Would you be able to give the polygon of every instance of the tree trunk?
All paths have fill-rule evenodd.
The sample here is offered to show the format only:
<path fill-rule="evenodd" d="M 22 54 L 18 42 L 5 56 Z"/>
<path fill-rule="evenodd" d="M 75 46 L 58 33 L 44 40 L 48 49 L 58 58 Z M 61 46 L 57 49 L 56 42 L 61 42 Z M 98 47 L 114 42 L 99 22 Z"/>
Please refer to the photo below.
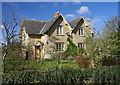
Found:
<path fill-rule="evenodd" d="M 3 56 L 3 68 L 2 66 L 3 70 L 3 73 L 5 73 L 5 59 L 7 55 L 7 54 L 6 52 Z"/>

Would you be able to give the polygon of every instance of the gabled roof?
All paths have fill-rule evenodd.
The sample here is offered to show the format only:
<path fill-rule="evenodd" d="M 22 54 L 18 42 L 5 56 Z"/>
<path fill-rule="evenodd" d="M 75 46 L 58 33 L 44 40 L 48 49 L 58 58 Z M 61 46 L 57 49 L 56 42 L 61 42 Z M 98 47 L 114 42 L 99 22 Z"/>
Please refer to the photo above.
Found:
<path fill-rule="evenodd" d="M 34 20 L 26 19 L 23 20 L 23 25 L 25 28 L 27 34 L 39 34 L 46 33 L 55 22 L 61 15 L 59 13 L 58 15 L 47 21 Z"/>
<path fill-rule="evenodd" d="M 43 26 L 48 22 L 46 21 L 34 20 L 24 19 L 23 24 L 25 27 L 26 33 L 29 34 L 40 34 L 38 33 L 42 30 Z"/>
<path fill-rule="evenodd" d="M 80 21 L 81 19 L 82 21 L 83 17 L 78 17 L 80 18 L 77 18 L 68 22 L 72 29 L 73 31 L 74 29 Z"/>
<path fill-rule="evenodd" d="M 20 34 L 21 37 L 22 31 L 23 30 L 22 27 L 25 27 L 26 33 L 29 34 L 39 34 L 37 35 L 42 34 L 43 34 L 49 31 L 51 27 L 52 25 L 53 27 L 53 24 L 57 21 L 60 16 L 63 17 L 62 14 L 61 15 L 59 12 L 55 13 L 54 17 L 47 21 L 33 20 L 28 19 L 24 19 L 22 20 L 22 24 Z M 82 19 L 84 22 L 84 18 L 82 17 L 78 17 L 80 18 L 77 18 L 68 22 L 68 23 L 71 27 L 73 31 L 77 26 Z"/>
<path fill-rule="evenodd" d="M 60 14 L 54 17 L 48 21 L 47 22 L 43 27 L 39 34 L 46 33 L 55 22 L 61 15 Z"/>

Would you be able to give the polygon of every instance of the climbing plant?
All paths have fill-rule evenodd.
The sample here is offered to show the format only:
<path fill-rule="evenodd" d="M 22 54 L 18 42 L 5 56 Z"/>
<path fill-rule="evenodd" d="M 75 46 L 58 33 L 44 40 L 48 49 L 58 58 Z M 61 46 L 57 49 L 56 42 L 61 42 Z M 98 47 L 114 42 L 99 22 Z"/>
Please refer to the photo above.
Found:
<path fill-rule="evenodd" d="M 67 48 L 64 53 L 65 53 L 66 56 L 71 56 L 75 57 L 77 54 L 77 46 L 73 43 L 69 37 L 68 36 L 67 40 L 69 43 L 67 46 Z"/>

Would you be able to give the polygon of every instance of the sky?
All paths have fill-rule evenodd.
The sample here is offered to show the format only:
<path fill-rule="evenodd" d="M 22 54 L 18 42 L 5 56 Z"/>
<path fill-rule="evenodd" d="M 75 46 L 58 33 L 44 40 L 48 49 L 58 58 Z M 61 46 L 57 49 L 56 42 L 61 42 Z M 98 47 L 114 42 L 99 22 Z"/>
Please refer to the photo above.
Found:
<path fill-rule="evenodd" d="M 58 11 L 64 16 L 67 21 L 69 21 L 79 17 L 82 16 L 87 20 L 90 18 L 94 19 L 88 24 L 92 27 L 97 27 L 97 29 L 101 31 L 103 26 L 104 26 L 104 21 L 108 21 L 106 20 L 109 19 L 113 16 L 117 15 L 118 17 L 118 2 L 2 2 L 2 17 L 4 17 L 4 13 L 10 14 L 12 11 L 14 7 L 15 12 L 19 17 L 19 18 L 23 19 L 27 19 L 44 20 L 48 20 L 54 17 L 52 16 Z M 0 27 L 4 28 L 3 26 Z"/>

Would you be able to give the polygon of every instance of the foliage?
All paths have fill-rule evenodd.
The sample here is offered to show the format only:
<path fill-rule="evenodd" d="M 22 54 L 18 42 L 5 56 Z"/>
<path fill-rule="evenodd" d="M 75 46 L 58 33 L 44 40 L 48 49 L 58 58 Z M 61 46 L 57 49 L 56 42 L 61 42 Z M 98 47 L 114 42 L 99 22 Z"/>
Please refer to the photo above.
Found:
<path fill-rule="evenodd" d="M 115 83 L 120 83 L 120 76 L 119 72 L 120 72 L 119 66 L 113 66 L 111 67 L 102 67 L 98 68 L 95 70 L 93 72 L 92 76 L 95 83 L 108 83 L 106 84 Z"/>
<path fill-rule="evenodd" d="M 25 71 L 21 73 L 17 74 L 15 75 L 17 76 L 12 75 L 11 77 L 10 75 L 10 78 L 6 77 L 8 78 L 4 77 L 3 80 L 3 84 L 30 84 L 31 82 L 36 83 L 34 82 L 38 81 L 38 83 L 83 83 L 83 81 L 82 72 L 79 70 L 74 70 L 70 68 L 60 69 L 56 67 L 52 68 L 48 68 L 45 72 L 29 71 Z"/>
<path fill-rule="evenodd" d="M 20 84 L 24 85 L 30 83 L 31 79 L 32 81 L 36 75 L 36 71 L 29 70 L 31 71 L 27 70 L 29 71 L 24 71 L 20 73 L 12 73 L 11 76 L 7 77 L 3 76 L 3 80 L 2 84 L 8 84 L 13 85 Z M 4 79 L 4 77 L 5 77 L 5 78 Z"/>
<path fill-rule="evenodd" d="M 76 58 L 76 63 L 83 68 L 87 68 L 89 65 L 89 61 L 86 57 L 85 55 L 80 55 L 80 56 Z"/>
<path fill-rule="evenodd" d="M 120 59 L 118 59 L 114 58 L 116 59 L 112 58 L 110 59 L 104 59 L 102 64 L 105 66 L 109 66 L 116 65 L 120 65 Z"/>
<path fill-rule="evenodd" d="M 68 43 L 67 48 L 64 53 L 65 53 L 66 56 L 71 56 L 75 57 L 77 54 L 77 46 L 69 39 L 71 38 L 67 38 L 67 41 L 69 41 L 69 45 Z"/>
<path fill-rule="evenodd" d="M 6 67 L 5 65 L 6 70 L 5 73 L 10 73 L 12 71 L 17 71 L 32 70 L 44 70 L 50 67 L 57 67 L 55 66 L 60 67 L 67 67 L 65 66 L 70 67 L 71 67 L 75 69 L 79 68 L 79 66 L 75 64 L 77 63 L 75 62 L 71 62 L 63 61 L 59 61 L 59 62 L 55 60 L 44 61 L 44 63 L 42 66 L 42 61 L 39 62 L 35 60 L 24 60 L 23 58 L 17 57 L 13 58 L 10 58 L 6 59 Z M 14 58 L 18 58 L 16 59 Z"/>
<path fill-rule="evenodd" d="M 120 83 L 120 66 L 104 66 L 106 67 L 92 68 L 88 68 L 84 70 L 79 69 L 75 69 L 69 68 L 68 67 L 59 69 L 60 68 L 54 67 L 46 69 L 46 71 L 41 71 L 27 70 L 23 72 L 19 73 L 12 73 L 12 74 L 7 76 L 5 75 L 3 76 L 3 80 L 2 84 L 13 84 L 11 85 L 18 84 L 24 84 L 37 83 L 35 84 L 40 83 L 38 84 L 45 83 L 55 83 L 64 84 L 62 83 L 67 84 L 67 83 L 76 84 L 81 84 L 100 83 L 112 84 L 115 83 Z"/>
<path fill-rule="evenodd" d="M 16 14 L 14 12 L 13 10 L 11 14 L 7 13 L 3 13 L 2 23 L 4 27 L 2 30 L 3 42 L 0 42 L 1 43 L 2 43 L 3 48 L 4 46 L 3 52 L 4 53 L 2 56 L 3 61 L 2 59 L 3 65 L 2 64 L 3 68 L 2 71 L 3 69 L 3 74 L 5 71 L 5 60 L 8 55 L 9 52 L 10 54 L 11 50 L 12 52 L 11 47 L 13 47 L 14 44 L 13 43 L 14 40 L 17 35 L 18 35 L 16 30 L 19 28 L 19 24 L 20 24 L 18 19 L 18 15 L 17 17 Z"/>
<path fill-rule="evenodd" d="M 78 54 L 82 54 L 85 53 L 86 55 L 85 49 L 79 48 L 78 49 Z"/>
<path fill-rule="evenodd" d="M 13 46 L 11 46 L 11 48 L 8 49 L 12 51 L 8 53 L 7 56 L 5 60 L 6 62 L 5 62 L 5 68 L 6 69 L 5 72 L 9 72 L 10 71 L 10 69 L 12 70 L 14 70 L 20 66 L 20 63 L 23 58 L 23 55 L 22 55 L 22 44 L 21 41 L 17 39 L 14 39 L 12 42 L 12 43 L 10 43 L 12 45 L 12 44 L 15 44 Z M 4 47 L 3 48 L 4 49 Z M 9 68 L 11 68 L 9 69 Z"/>
<path fill-rule="evenodd" d="M 93 62 L 97 65 L 95 66 L 100 65 L 102 65 L 102 61 L 105 59 L 114 58 L 119 58 L 120 56 L 120 36 L 119 38 L 120 34 L 120 31 L 117 25 L 118 23 L 118 17 L 115 16 L 113 17 L 109 20 L 108 19 L 105 23 L 105 27 L 103 28 L 102 35 L 98 35 L 98 37 L 96 33 L 96 37 L 92 38 L 91 37 L 87 37 L 85 42 L 86 44 L 86 49 L 88 53 L 90 58 L 93 60 L 95 61 Z"/>

